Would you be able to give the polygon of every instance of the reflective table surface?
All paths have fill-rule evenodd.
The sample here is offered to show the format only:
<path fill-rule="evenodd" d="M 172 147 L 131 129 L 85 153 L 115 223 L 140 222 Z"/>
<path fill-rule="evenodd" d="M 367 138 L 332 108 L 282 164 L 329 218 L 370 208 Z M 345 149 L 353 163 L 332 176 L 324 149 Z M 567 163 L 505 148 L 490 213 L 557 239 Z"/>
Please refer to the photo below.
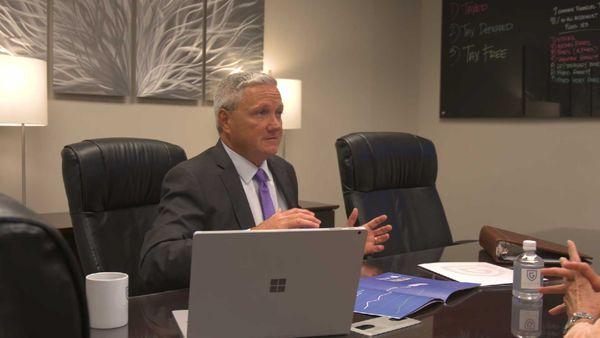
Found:
<path fill-rule="evenodd" d="M 512 297 L 510 284 L 505 286 L 483 287 L 453 295 L 446 304 L 436 303 L 418 312 L 411 317 L 420 320 L 420 324 L 388 333 L 377 337 L 512 337 L 514 333 L 527 333 L 528 336 L 561 337 L 561 332 L 566 320 L 566 315 L 552 316 L 548 315 L 547 310 L 563 302 L 560 295 L 546 295 L 541 303 L 521 302 Z M 188 298 L 188 289 L 183 289 L 129 298 L 129 324 L 122 328 L 110 330 L 92 330 L 92 337 L 182 337 L 170 311 L 187 308 Z M 459 262 L 478 261 L 491 262 L 490 257 L 482 250 L 477 242 L 470 242 L 442 248 L 409 253 L 372 260 L 363 263 L 362 274 L 366 276 L 376 275 L 385 272 L 392 272 L 437 279 L 446 279 L 416 266 L 421 263 L 438 262 Z M 568 237 L 574 239 L 581 247 L 581 251 L 596 256 L 599 247 L 593 243 L 600 238 L 600 231 L 584 231 L 579 234 L 584 237 L 574 236 L 572 229 L 565 228 L 543 234 L 544 239 L 554 236 L 562 240 Z M 366 315 L 354 314 L 353 322 L 374 318 Z M 351 332 L 350 337 L 362 336 Z"/>

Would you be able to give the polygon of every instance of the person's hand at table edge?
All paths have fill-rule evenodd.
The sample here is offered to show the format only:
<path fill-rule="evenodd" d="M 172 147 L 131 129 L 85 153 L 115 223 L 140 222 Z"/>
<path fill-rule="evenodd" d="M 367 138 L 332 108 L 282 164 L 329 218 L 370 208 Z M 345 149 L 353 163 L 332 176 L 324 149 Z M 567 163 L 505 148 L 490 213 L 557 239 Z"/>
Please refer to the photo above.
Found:
<path fill-rule="evenodd" d="M 320 228 L 321 221 L 315 217 L 313 212 L 305 209 L 295 208 L 284 211 L 279 210 L 269 218 L 250 230 L 264 230 L 283 229 L 306 228 Z"/>

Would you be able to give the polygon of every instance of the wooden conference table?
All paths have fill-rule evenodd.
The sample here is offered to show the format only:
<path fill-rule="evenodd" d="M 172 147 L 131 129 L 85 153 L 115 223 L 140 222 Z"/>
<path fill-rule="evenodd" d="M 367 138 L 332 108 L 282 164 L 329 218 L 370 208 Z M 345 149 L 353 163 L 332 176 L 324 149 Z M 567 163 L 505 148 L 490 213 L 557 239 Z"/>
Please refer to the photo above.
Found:
<path fill-rule="evenodd" d="M 388 333 L 379 337 L 511 337 L 511 309 L 512 303 L 511 286 L 497 286 L 477 289 L 451 297 L 447 305 L 437 304 L 422 310 L 412 317 L 422 321 L 418 325 Z M 188 289 L 139 296 L 130 298 L 129 309 L 129 324 L 122 328 L 110 330 L 92 330 L 92 337 L 181 337 L 178 328 L 170 311 L 178 309 L 187 309 L 188 297 Z M 363 274 L 368 275 L 390 272 L 394 272 L 431 278 L 444 279 L 418 267 L 418 264 L 430 262 L 491 261 L 488 255 L 481 250 L 477 242 L 471 242 L 442 248 L 402 254 L 368 261 L 363 264 Z M 563 228 L 539 234 L 549 239 L 556 238 L 561 241 L 568 237 L 575 240 L 582 251 L 599 258 L 600 252 L 599 240 L 600 230 L 582 230 Z M 558 295 L 548 295 L 543 298 L 542 337 L 561 337 L 562 328 L 566 320 L 566 315 L 552 316 L 547 314 L 547 310 L 561 303 L 563 298 Z M 354 314 L 354 322 L 372 318 L 366 315 Z M 351 333 L 348 337 L 360 337 L 361 335 Z"/>

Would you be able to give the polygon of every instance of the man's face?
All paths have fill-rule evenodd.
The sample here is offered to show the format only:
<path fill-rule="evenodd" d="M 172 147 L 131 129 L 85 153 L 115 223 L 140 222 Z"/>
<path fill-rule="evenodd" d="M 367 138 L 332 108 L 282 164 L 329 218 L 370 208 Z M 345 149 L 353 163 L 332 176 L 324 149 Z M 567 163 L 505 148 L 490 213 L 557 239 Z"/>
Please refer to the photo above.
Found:
<path fill-rule="evenodd" d="M 282 126 L 281 115 L 283 111 L 283 105 L 280 94 L 276 86 L 272 85 L 255 85 L 244 89 L 242 97 L 235 110 L 231 112 L 222 110 L 219 114 L 222 130 L 221 137 L 229 147 L 258 166 L 269 157 L 276 154 L 282 135 Z"/>

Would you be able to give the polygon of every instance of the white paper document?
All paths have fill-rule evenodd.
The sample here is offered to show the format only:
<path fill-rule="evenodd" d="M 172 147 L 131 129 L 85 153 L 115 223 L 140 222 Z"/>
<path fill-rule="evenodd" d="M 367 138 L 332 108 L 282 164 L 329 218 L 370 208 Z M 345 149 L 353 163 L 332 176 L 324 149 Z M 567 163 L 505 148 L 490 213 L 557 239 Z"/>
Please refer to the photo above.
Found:
<path fill-rule="evenodd" d="M 184 338 L 188 337 L 187 336 L 188 318 L 188 310 L 173 310 L 172 313 Z"/>
<path fill-rule="evenodd" d="M 437 263 L 430 263 L 420 264 L 419 266 L 423 268 L 456 281 L 471 283 L 478 283 L 482 286 L 512 284 L 513 280 L 513 271 L 509 269 L 488 263 L 480 262 L 439 262 Z"/>

